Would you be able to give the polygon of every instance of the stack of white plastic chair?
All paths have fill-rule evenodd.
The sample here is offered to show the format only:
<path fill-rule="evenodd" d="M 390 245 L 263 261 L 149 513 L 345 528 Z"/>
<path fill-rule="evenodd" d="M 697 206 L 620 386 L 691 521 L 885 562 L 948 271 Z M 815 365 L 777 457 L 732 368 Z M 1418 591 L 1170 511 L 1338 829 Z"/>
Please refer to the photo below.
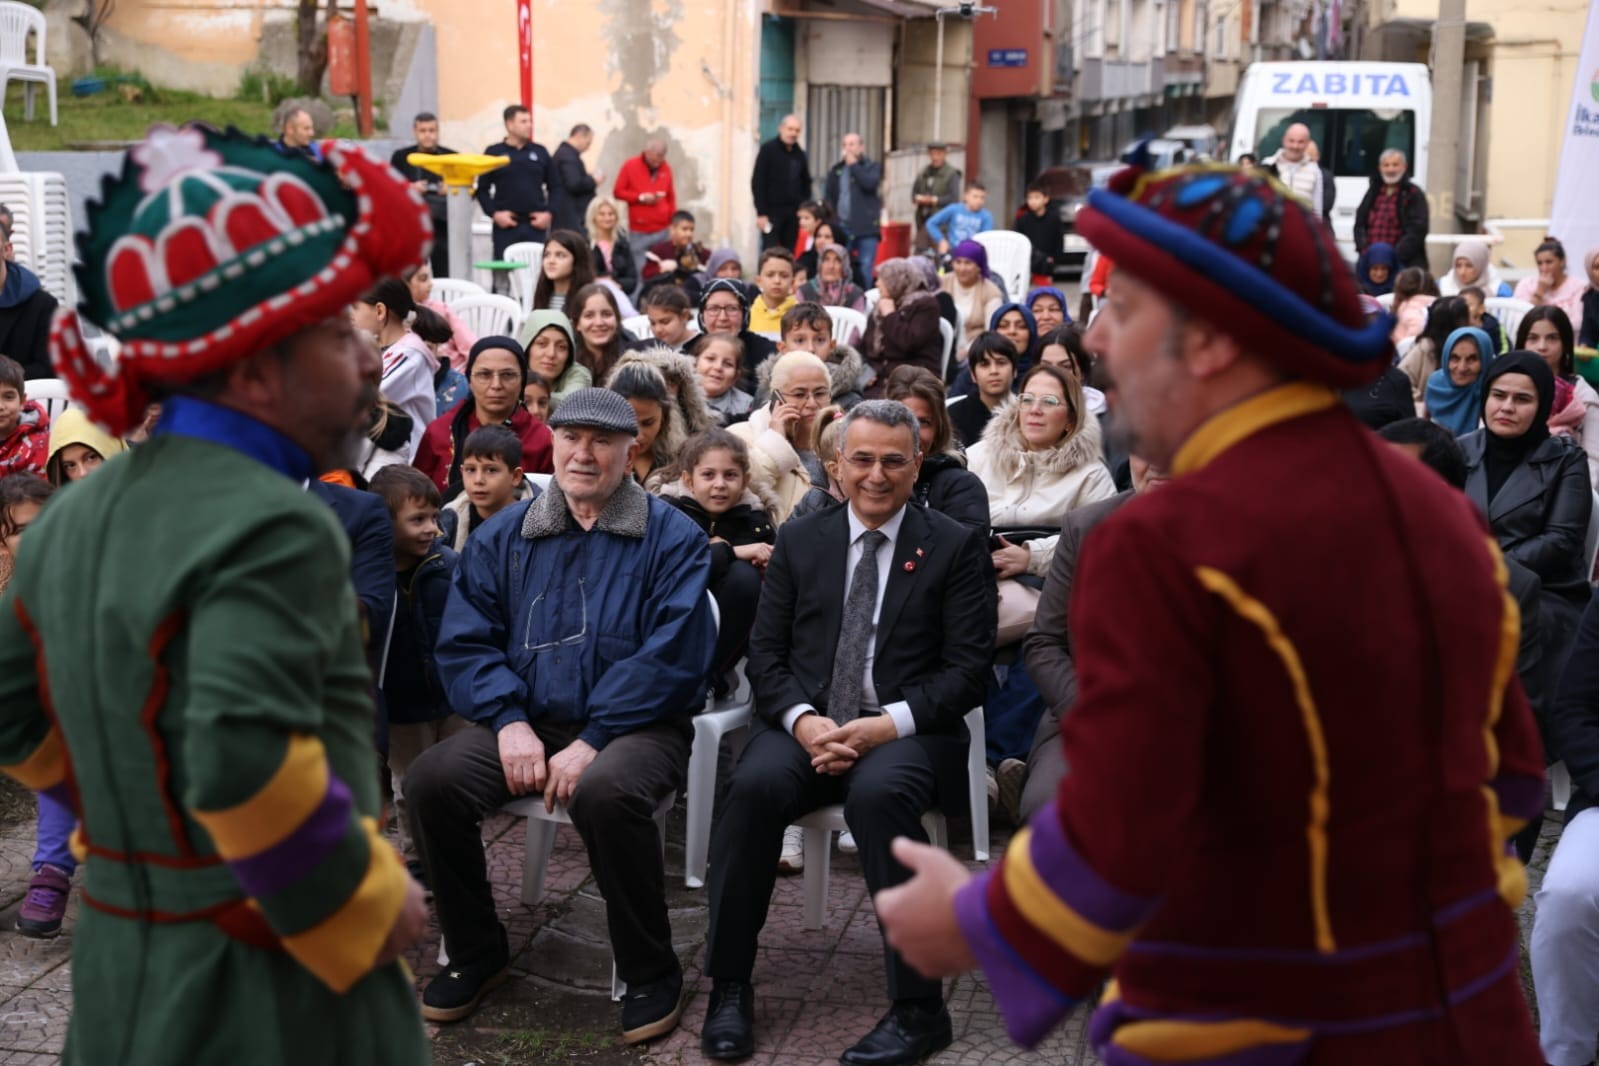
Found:
<path fill-rule="evenodd" d="M 0 202 L 10 210 L 14 218 L 12 238 L 15 259 L 38 275 L 44 287 L 64 305 L 76 304 L 75 282 L 72 275 L 73 252 L 70 202 L 64 175 L 54 172 L 0 173 Z"/>

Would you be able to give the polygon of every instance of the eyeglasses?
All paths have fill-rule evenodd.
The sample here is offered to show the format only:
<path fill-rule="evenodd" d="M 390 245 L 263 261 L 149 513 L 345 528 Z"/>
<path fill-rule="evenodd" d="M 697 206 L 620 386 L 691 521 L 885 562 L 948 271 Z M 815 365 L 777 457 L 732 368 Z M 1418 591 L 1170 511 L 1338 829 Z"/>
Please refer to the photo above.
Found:
<path fill-rule="evenodd" d="M 1058 397 L 1051 395 L 1037 395 L 1023 392 L 1018 398 L 1018 403 L 1024 407 L 1042 406 L 1047 409 L 1054 409 L 1064 406 L 1064 401 Z"/>
<path fill-rule="evenodd" d="M 477 370 L 471 376 L 472 381 L 483 384 L 491 384 L 496 381 L 505 382 L 514 382 L 520 380 L 522 376 L 521 371 L 505 371 Z"/>
<path fill-rule="evenodd" d="M 825 404 L 831 397 L 830 391 L 824 388 L 813 390 L 796 390 L 786 393 L 778 393 L 782 398 L 795 405 L 801 405 L 808 399 L 812 400 L 819 404 Z"/>
<path fill-rule="evenodd" d="M 736 317 L 741 315 L 741 309 L 738 305 L 726 306 L 708 306 L 702 309 L 704 316 L 708 318 L 715 317 Z"/>
<path fill-rule="evenodd" d="M 580 645 L 586 639 L 588 628 L 585 579 L 580 577 L 577 582 L 580 596 L 581 625 L 579 633 L 553 641 L 540 643 L 532 643 L 531 638 L 533 634 L 535 619 L 538 615 L 540 607 L 547 599 L 547 593 L 540 593 L 530 604 L 524 629 L 524 650 L 535 654 L 550 651 L 561 647 Z"/>
<path fill-rule="evenodd" d="M 891 454 L 876 456 L 864 453 L 855 453 L 845 457 L 846 461 L 853 467 L 862 471 L 869 471 L 875 466 L 881 466 L 885 472 L 892 473 L 902 470 L 909 466 L 912 461 L 910 457 L 898 454 Z"/>

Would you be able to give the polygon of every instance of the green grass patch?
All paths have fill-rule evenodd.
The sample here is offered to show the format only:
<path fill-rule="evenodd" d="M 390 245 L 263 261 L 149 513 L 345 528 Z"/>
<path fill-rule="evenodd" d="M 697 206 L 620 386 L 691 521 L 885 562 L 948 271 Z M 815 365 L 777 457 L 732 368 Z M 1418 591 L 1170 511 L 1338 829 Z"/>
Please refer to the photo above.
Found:
<path fill-rule="evenodd" d="M 51 151 L 140 140 L 151 126 L 160 123 L 178 125 L 199 119 L 223 130 L 231 125 L 252 133 L 270 133 L 273 104 L 256 95 L 253 99 L 219 99 L 197 93 L 152 87 L 136 76 L 126 81 L 112 81 L 112 71 L 106 89 L 91 96 L 73 97 L 70 78 L 58 78 L 58 126 L 50 126 L 47 99 L 42 86 L 35 89 L 35 114 L 32 123 L 24 120 L 23 86 L 13 81 L 9 86 L 4 103 L 5 120 L 14 151 Z M 352 124 L 340 123 L 331 136 L 352 138 L 357 134 Z M 259 82 L 252 87 L 257 94 L 262 92 Z"/>

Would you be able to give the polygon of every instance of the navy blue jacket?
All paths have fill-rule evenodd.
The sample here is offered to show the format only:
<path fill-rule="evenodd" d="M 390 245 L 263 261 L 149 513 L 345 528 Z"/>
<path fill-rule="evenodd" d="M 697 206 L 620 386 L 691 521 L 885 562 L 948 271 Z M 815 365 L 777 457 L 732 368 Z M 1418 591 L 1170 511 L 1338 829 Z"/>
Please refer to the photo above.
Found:
<path fill-rule="evenodd" d="M 368 622 L 367 641 L 369 656 L 375 660 L 381 656 L 395 604 L 396 585 L 391 521 L 384 500 L 373 494 L 314 480 L 309 483 L 309 491 L 324 500 L 333 510 L 351 544 L 351 581 Z"/>
<path fill-rule="evenodd" d="M 384 687 L 389 720 L 394 723 L 430 722 L 447 716 L 451 709 L 437 672 L 435 650 L 459 556 L 442 540 L 436 541 L 431 554 L 417 565 L 409 580 L 398 587 L 399 601 L 395 615 L 388 667 Z"/>
<path fill-rule="evenodd" d="M 508 210 L 517 214 L 519 223 L 529 223 L 528 214 L 549 210 L 556 218 L 564 208 L 565 192 L 559 180 L 551 154 L 540 144 L 532 141 L 520 148 L 515 148 L 502 141 L 484 148 L 484 155 L 510 157 L 510 164 L 485 174 L 477 182 L 476 199 L 485 214 L 491 216 L 498 210 Z"/>
<path fill-rule="evenodd" d="M 625 479 L 592 529 L 585 531 L 571 519 L 563 493 L 553 487 L 532 501 L 517 503 L 488 519 L 468 541 L 460 557 L 437 648 L 439 676 L 457 713 L 498 731 L 513 722 L 543 720 L 584 723 L 578 737 L 599 751 L 612 739 L 658 721 L 694 714 L 702 706 L 717 633 L 706 591 L 709 566 L 704 533 L 686 516 Z"/>

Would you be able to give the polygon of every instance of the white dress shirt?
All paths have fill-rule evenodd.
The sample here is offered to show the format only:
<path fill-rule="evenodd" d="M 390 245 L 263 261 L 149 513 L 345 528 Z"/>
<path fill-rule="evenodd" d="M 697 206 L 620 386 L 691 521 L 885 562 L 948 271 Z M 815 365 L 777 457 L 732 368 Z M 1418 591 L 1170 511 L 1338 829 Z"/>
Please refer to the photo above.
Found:
<path fill-rule="evenodd" d="M 903 507 L 878 529 L 887 538 L 877 549 L 876 559 L 878 574 L 877 596 L 873 611 L 872 628 L 865 661 L 862 700 L 862 709 L 879 709 L 895 723 L 898 736 L 905 737 L 915 734 L 915 721 L 908 703 L 900 700 L 883 707 L 879 704 L 873 676 L 878 623 L 899 535 L 906 514 Z M 862 537 L 868 530 L 851 507 L 846 507 L 850 537 L 846 560 L 844 598 L 846 603 L 855 571 L 864 552 Z M 792 735 L 796 721 L 804 714 L 816 710 L 812 705 L 803 702 L 787 710 L 781 719 L 785 729 Z"/>

